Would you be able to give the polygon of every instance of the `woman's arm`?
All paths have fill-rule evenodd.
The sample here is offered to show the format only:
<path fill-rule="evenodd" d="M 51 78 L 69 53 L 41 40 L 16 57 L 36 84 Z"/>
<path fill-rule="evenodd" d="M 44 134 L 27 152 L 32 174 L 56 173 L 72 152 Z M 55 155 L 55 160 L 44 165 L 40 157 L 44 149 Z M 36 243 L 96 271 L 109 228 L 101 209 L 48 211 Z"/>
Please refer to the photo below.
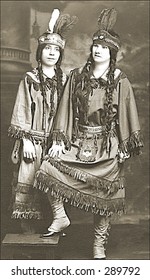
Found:
<path fill-rule="evenodd" d="M 36 157 L 35 149 L 34 145 L 32 141 L 32 136 L 30 132 L 32 123 L 31 100 L 31 98 L 29 90 L 29 84 L 27 83 L 27 79 L 26 77 L 20 82 L 17 94 L 13 111 L 11 121 L 11 125 L 8 130 L 9 136 L 13 137 L 17 139 L 15 143 L 14 148 L 12 153 L 12 157 L 11 157 L 13 162 L 16 163 L 16 159 L 18 158 L 19 149 L 20 145 L 18 145 L 20 140 L 20 144 L 22 140 L 23 154 L 24 159 L 30 160 L 33 161 Z M 16 151 L 16 147 L 17 145 L 17 149 Z"/>
<path fill-rule="evenodd" d="M 124 154 L 130 155 L 133 154 L 140 154 L 141 147 L 143 147 L 143 141 L 140 128 L 138 113 L 134 95 L 132 87 L 128 79 L 126 78 L 125 78 L 121 80 L 120 84 L 120 88 L 119 109 L 119 134 L 120 132 L 119 139 L 120 143 L 119 146 L 119 150 Z"/>

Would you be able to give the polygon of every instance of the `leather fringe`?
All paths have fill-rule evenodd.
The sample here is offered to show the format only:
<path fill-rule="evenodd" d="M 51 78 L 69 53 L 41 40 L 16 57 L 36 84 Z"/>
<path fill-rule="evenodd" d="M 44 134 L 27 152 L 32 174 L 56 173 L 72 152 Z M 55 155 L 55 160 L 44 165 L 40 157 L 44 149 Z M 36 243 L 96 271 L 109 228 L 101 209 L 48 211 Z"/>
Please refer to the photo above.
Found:
<path fill-rule="evenodd" d="M 68 136 L 66 135 L 65 134 L 63 131 L 58 130 L 54 130 L 52 136 L 52 140 L 57 142 L 58 143 L 62 141 L 64 142 L 65 146 L 66 149 L 69 150 L 71 149 L 71 143 Z"/>
<path fill-rule="evenodd" d="M 40 219 L 42 219 L 42 216 L 40 212 L 36 211 L 29 211 L 31 210 L 27 211 L 22 211 L 18 209 L 16 210 L 14 210 L 11 216 L 12 219 L 37 219 L 35 220 Z"/>
<path fill-rule="evenodd" d="M 8 136 L 11 137 L 18 139 L 21 139 L 26 138 L 30 140 L 33 140 L 33 138 L 30 132 L 25 131 L 18 127 L 11 125 L 8 130 Z"/>
<path fill-rule="evenodd" d="M 125 140 L 121 143 L 120 142 L 119 149 L 120 151 L 124 153 L 129 153 L 134 155 L 138 154 L 137 155 L 141 154 L 141 149 L 144 145 L 143 140 L 143 138 L 140 131 L 135 131 L 137 132 L 132 133 L 130 137 Z"/>
<path fill-rule="evenodd" d="M 62 198 L 61 199 L 65 202 L 69 202 L 72 206 L 77 207 L 86 211 L 90 211 L 94 214 L 98 214 L 102 215 L 111 216 L 112 214 L 116 214 L 120 215 L 124 213 L 125 211 L 125 202 L 124 198 L 112 199 L 104 199 L 83 193 L 68 186 L 60 181 L 59 181 L 53 177 L 42 171 L 37 171 L 36 176 L 34 184 L 34 188 L 36 188 L 46 193 L 49 191 L 52 193 L 50 194 L 58 199 Z"/>
<path fill-rule="evenodd" d="M 18 183 L 17 184 L 15 187 L 14 185 L 15 197 L 17 192 L 18 195 L 21 195 L 21 201 L 16 201 L 16 198 L 15 200 L 12 204 L 13 211 L 12 212 L 11 218 L 14 219 L 43 219 L 43 215 L 41 210 L 40 207 L 40 199 L 39 201 L 40 195 L 40 191 L 33 188 L 32 185 L 29 185 Z M 30 203 L 28 200 L 28 202 L 23 200 L 23 197 L 26 197 L 26 194 L 29 200 L 30 198 Z"/>
<path fill-rule="evenodd" d="M 119 177 L 117 180 L 111 181 L 103 179 L 99 179 L 98 177 L 91 175 L 87 173 L 82 170 L 78 170 L 77 168 L 71 167 L 67 165 L 66 165 L 61 161 L 57 161 L 56 159 L 49 157 L 50 158 L 46 161 L 50 162 L 50 164 L 59 170 L 59 171 L 72 177 L 76 180 L 79 180 L 88 184 L 89 185 L 94 186 L 97 190 L 102 191 L 103 191 L 104 194 L 109 194 L 107 195 L 114 194 L 120 189 L 124 189 L 125 179 L 124 177 Z"/>

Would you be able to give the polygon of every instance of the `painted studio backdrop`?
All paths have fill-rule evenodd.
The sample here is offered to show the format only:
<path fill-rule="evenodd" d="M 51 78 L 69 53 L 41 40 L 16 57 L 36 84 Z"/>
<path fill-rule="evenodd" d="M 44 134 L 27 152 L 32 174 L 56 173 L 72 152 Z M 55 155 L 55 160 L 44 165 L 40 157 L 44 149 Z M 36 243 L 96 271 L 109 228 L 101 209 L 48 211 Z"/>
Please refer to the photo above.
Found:
<path fill-rule="evenodd" d="M 137 221 L 147 219 L 149 206 L 148 170 L 149 157 L 148 159 L 149 135 L 149 118 L 148 114 L 149 108 L 149 77 L 148 68 L 149 32 L 148 21 L 149 1 L 5 1 L 1 1 L 1 193 L 2 233 L 3 235 L 14 228 L 14 221 L 11 221 L 10 216 L 11 187 L 12 171 L 11 154 L 13 143 L 7 136 L 7 132 L 9 125 L 19 82 L 23 74 L 27 71 L 36 66 L 35 57 L 35 53 L 37 46 L 37 37 L 45 31 L 53 8 L 59 8 L 62 13 L 68 13 L 72 15 L 76 15 L 79 19 L 78 23 L 70 34 L 66 47 L 63 62 L 63 69 L 67 74 L 73 68 L 81 66 L 87 59 L 91 42 L 91 37 L 97 26 L 97 18 L 103 8 L 115 7 L 118 12 L 118 17 L 115 30 L 121 35 L 122 47 L 118 56 L 118 67 L 122 69 L 127 75 L 133 86 L 145 145 L 141 156 L 133 159 L 129 159 L 126 169 L 126 175 L 127 185 L 126 189 L 127 203 L 127 214 L 121 218 L 121 221 Z M 78 223 L 81 218 L 86 222 L 90 222 L 90 215 L 80 215 L 79 211 L 71 210 L 73 213 L 73 221 Z"/>

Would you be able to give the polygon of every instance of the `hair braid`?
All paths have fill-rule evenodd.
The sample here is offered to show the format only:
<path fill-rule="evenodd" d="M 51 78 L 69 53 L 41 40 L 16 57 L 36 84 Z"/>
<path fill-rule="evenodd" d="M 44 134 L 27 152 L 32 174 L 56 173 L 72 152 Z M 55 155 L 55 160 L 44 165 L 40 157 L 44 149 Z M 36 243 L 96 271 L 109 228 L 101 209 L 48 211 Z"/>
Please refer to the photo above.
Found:
<path fill-rule="evenodd" d="M 114 74 L 116 67 L 116 53 L 112 53 L 114 52 L 111 50 L 110 51 L 111 55 L 110 62 L 109 71 L 107 75 L 107 79 L 106 96 L 106 101 L 104 105 L 105 112 L 105 116 L 106 128 L 107 134 L 110 131 L 111 127 L 111 123 L 113 119 L 113 94 L 112 96 L 114 89 L 115 85 L 114 78 Z"/>
<path fill-rule="evenodd" d="M 44 83 L 44 79 L 43 74 L 42 67 L 40 59 L 38 61 L 38 69 L 39 75 L 40 85 L 41 93 L 43 97 L 43 109 L 42 124 L 42 128 L 45 129 L 45 124 L 44 111 L 44 107 L 46 96 L 46 91 Z"/>
<path fill-rule="evenodd" d="M 92 55 L 90 54 L 87 60 L 87 61 L 78 77 L 77 88 L 76 86 L 77 91 L 76 92 L 80 97 L 80 101 L 82 104 L 82 108 L 84 108 L 83 115 L 83 119 L 84 123 L 88 124 L 88 106 L 89 94 L 91 93 L 92 87 L 91 89 L 90 77 L 92 73 L 93 66 L 92 62 L 93 63 Z M 75 107 L 79 106 L 76 104 L 78 104 L 77 100 L 75 100 Z"/>
<path fill-rule="evenodd" d="M 92 73 L 93 67 L 93 60 L 91 52 L 88 58 L 86 63 L 83 68 L 80 77 L 79 75 L 80 79 L 81 80 L 84 78 L 85 83 L 88 83 L 90 81 L 90 77 Z"/>
<path fill-rule="evenodd" d="M 39 59 L 38 62 L 38 70 L 40 83 L 40 87 L 42 96 L 43 96 L 43 98 L 46 93 L 44 83 L 44 79 L 43 74 L 41 61 Z"/>
<path fill-rule="evenodd" d="M 78 79 L 76 89 L 76 93 L 77 95 L 75 99 L 76 99 L 79 94 L 81 95 L 80 100 L 82 97 L 82 106 L 84 109 L 84 113 L 83 117 L 84 123 L 88 124 L 88 120 L 87 116 L 88 110 L 88 104 L 89 94 L 90 94 L 92 90 L 90 78 L 91 77 L 94 65 L 94 61 L 92 55 L 92 45 L 91 47 L 91 51 L 86 63 L 83 68 L 81 73 L 78 77 Z M 105 88 L 106 94 L 106 100 L 104 104 L 105 116 L 106 131 L 108 134 L 111 129 L 111 125 L 113 118 L 113 93 L 115 85 L 114 77 L 114 73 L 116 68 L 116 58 L 117 54 L 116 50 L 112 49 L 110 49 L 110 58 L 109 71 L 107 75 L 107 84 Z M 76 108 L 78 103 L 77 100 L 73 100 L 75 101 L 74 106 L 76 110 Z"/>
<path fill-rule="evenodd" d="M 58 103 L 59 105 L 60 100 L 63 90 L 63 72 L 60 66 L 61 64 L 61 62 L 60 59 L 56 65 L 56 69 L 57 83 L 57 89 Z"/>

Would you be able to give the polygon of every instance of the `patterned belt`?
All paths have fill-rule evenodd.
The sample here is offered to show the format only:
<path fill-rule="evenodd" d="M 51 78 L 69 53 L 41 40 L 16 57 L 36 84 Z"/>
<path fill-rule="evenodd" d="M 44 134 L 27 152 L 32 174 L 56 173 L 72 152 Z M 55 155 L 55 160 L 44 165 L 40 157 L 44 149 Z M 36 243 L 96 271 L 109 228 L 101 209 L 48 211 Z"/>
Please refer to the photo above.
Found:
<path fill-rule="evenodd" d="M 87 126 L 79 124 L 78 124 L 80 132 L 85 132 L 91 134 L 104 134 L 106 130 L 106 126 L 97 126 L 91 127 L 93 126 Z"/>

